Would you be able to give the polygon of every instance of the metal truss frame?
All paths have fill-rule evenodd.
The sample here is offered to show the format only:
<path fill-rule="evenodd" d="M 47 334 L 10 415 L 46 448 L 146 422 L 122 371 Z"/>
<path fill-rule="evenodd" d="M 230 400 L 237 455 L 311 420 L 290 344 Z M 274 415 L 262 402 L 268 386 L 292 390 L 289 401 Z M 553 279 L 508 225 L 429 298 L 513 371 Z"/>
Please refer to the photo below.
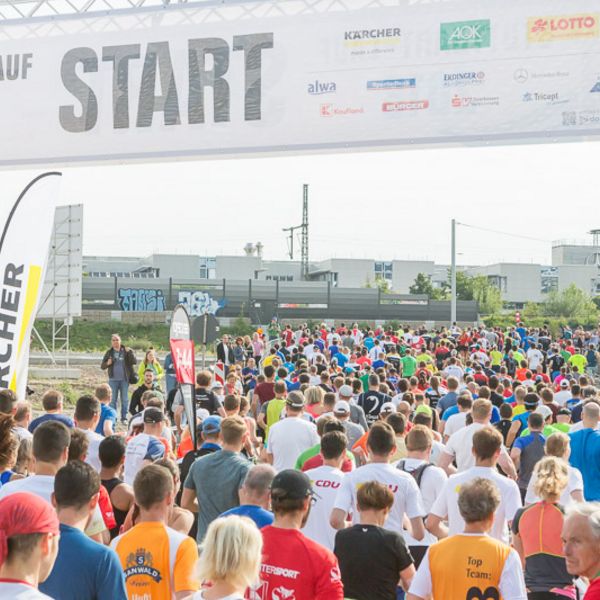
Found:
<path fill-rule="evenodd" d="M 419 0 L 240 0 L 59 0 L 0 0 L 0 25 L 30 23 L 34 21 L 54 21 L 61 18 L 79 18 L 97 16 L 111 16 L 119 14 L 138 14 L 151 11 L 185 8 L 199 9 L 206 12 L 206 21 L 214 22 L 236 19 L 248 19 L 348 11 L 367 8 L 378 8 L 419 3 Z"/>

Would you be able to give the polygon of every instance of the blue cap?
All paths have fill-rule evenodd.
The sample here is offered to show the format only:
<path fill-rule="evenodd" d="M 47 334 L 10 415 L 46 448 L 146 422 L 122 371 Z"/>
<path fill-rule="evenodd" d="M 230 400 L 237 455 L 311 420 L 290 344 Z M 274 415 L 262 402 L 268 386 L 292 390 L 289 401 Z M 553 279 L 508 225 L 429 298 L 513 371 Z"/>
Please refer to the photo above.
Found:
<path fill-rule="evenodd" d="M 205 434 L 213 434 L 221 432 L 221 420 L 222 420 L 220 416 L 210 416 L 204 420 L 202 424 L 202 432 Z"/>

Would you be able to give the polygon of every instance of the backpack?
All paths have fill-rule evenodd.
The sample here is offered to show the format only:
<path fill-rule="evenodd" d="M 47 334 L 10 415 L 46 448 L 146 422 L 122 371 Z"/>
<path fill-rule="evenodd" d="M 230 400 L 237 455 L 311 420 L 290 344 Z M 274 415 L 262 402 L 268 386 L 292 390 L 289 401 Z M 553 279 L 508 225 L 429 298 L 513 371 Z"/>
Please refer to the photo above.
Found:
<path fill-rule="evenodd" d="M 405 468 L 406 461 L 407 460 L 403 459 L 398 462 L 397 468 L 402 471 L 410 474 L 415 480 L 420 490 L 421 482 L 423 475 L 427 468 L 428 468 L 434 465 L 431 463 L 425 463 L 421 465 L 416 469 L 412 471 L 407 471 Z"/>

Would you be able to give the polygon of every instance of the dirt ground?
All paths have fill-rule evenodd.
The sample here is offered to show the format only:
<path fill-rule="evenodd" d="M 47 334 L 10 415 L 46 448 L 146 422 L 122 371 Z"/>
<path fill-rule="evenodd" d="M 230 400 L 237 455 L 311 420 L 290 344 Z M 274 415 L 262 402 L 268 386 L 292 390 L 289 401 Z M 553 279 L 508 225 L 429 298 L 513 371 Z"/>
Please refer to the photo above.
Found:
<path fill-rule="evenodd" d="M 35 392 L 27 398 L 32 403 L 35 413 L 42 412 L 41 401 L 42 394 L 49 389 L 59 389 L 65 397 L 64 412 L 72 415 L 77 398 L 85 394 L 93 394 L 95 387 L 101 383 L 107 382 L 106 372 L 103 372 L 99 367 L 91 366 L 84 366 L 79 367 L 81 374 L 79 379 L 49 379 L 29 378 L 28 386 Z"/>

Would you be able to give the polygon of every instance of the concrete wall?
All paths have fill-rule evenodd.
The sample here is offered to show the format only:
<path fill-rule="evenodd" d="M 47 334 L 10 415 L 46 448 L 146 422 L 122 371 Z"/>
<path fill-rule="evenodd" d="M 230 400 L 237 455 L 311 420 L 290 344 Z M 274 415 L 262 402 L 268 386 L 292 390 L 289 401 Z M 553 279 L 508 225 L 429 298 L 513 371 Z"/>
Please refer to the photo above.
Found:
<path fill-rule="evenodd" d="M 413 284 L 418 274 L 423 273 L 433 279 L 435 269 L 435 265 L 433 261 L 410 261 L 394 260 L 392 263 L 393 272 L 392 283 L 392 288 L 395 293 L 408 294 L 410 286 Z"/>
<path fill-rule="evenodd" d="M 557 267 L 558 275 L 558 288 L 560 292 L 573 283 L 589 294 L 594 293 L 592 281 L 599 276 L 599 268 L 594 265 L 587 266 L 583 265 L 563 265 Z"/>
<path fill-rule="evenodd" d="M 140 262 L 159 270 L 159 275 L 161 278 L 166 277 L 186 279 L 191 278 L 199 278 L 200 274 L 199 261 L 198 255 L 160 254 L 154 254 L 147 259 Z"/>
<path fill-rule="evenodd" d="M 564 245 L 554 246 L 552 249 L 552 266 L 573 265 L 587 265 L 595 254 L 600 253 L 600 248 L 590 245 L 576 245 Z"/>
<path fill-rule="evenodd" d="M 320 263 L 320 270 L 327 270 L 333 273 L 337 273 L 337 287 L 355 287 L 360 288 L 364 286 L 368 279 L 372 284 L 375 280 L 374 265 L 374 261 L 366 259 L 329 259 Z"/>
<path fill-rule="evenodd" d="M 468 275 L 482 275 L 490 277 L 506 277 L 506 289 L 501 289 L 502 299 L 507 302 L 524 303 L 529 301 L 540 302 L 543 298 L 541 292 L 541 265 L 537 264 L 513 263 L 501 263 L 479 267 L 472 267 L 467 270 Z"/>
<path fill-rule="evenodd" d="M 255 271 L 259 271 L 262 267 L 262 262 L 260 258 L 256 256 L 216 256 L 216 278 L 219 279 L 225 278 L 234 280 L 255 279 Z M 259 272 L 259 276 L 263 278 Z"/>

